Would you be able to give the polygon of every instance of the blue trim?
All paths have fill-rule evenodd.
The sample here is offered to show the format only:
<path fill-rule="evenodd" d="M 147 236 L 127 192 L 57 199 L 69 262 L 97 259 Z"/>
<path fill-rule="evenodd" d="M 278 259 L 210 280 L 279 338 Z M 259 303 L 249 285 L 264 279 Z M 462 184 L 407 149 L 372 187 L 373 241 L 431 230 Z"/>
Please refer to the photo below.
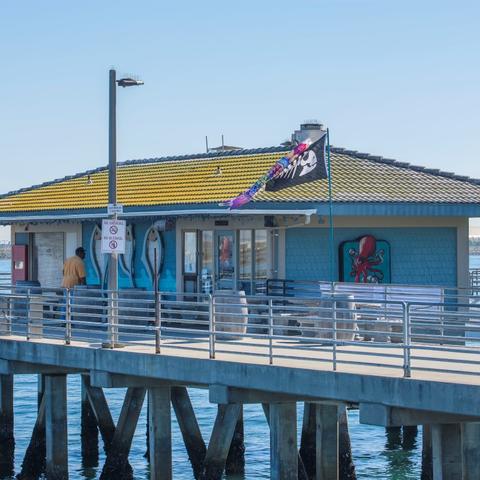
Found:
<path fill-rule="evenodd" d="M 458 204 L 428 203 L 391 203 L 369 202 L 334 202 L 336 216 L 449 216 L 480 217 L 480 203 Z M 241 209 L 254 212 L 259 209 L 282 210 L 298 210 L 316 209 L 318 214 L 322 216 L 328 216 L 329 212 L 328 202 L 269 202 L 257 201 Z M 106 209 L 79 209 L 77 210 L 58 210 L 35 212 L 0 213 L 0 223 L 7 224 L 16 222 L 9 222 L 8 218 L 23 217 L 18 222 L 35 221 L 35 217 L 41 217 L 45 215 L 57 216 L 99 214 L 106 213 Z M 191 209 L 192 215 L 196 215 L 196 209 L 203 209 L 218 210 L 219 214 L 224 213 L 229 214 L 224 207 L 220 207 L 216 204 L 208 203 L 200 204 L 191 204 L 171 205 L 140 207 L 128 207 L 124 210 L 126 214 L 144 212 L 146 218 L 159 216 L 151 214 L 154 212 L 171 211 Z M 74 220 L 81 221 L 81 217 Z M 55 219 L 46 221 L 55 222 Z"/>

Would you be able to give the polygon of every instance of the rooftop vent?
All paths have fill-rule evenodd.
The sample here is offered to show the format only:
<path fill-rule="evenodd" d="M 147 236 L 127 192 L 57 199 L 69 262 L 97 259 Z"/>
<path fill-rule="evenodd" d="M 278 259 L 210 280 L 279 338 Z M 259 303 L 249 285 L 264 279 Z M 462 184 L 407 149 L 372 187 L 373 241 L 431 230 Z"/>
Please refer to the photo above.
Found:
<path fill-rule="evenodd" d="M 300 125 L 300 129 L 295 131 L 292 135 L 292 142 L 296 143 L 300 143 L 304 141 L 309 138 L 314 142 L 320 138 L 325 130 L 324 126 L 316 120 L 307 120 Z"/>

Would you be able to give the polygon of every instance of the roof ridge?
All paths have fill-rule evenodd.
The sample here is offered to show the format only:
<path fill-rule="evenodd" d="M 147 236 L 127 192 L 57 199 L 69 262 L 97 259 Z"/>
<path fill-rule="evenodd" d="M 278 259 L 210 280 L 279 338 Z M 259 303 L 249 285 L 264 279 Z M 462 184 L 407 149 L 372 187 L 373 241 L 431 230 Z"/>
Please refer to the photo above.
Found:
<path fill-rule="evenodd" d="M 276 146 L 234 150 L 230 151 L 176 155 L 172 155 L 161 157 L 155 157 L 140 159 L 134 159 L 118 162 L 118 167 L 147 164 L 161 163 L 181 161 L 197 160 L 220 159 L 226 157 L 241 156 L 272 153 L 289 152 L 289 147 L 281 146 Z M 436 176 L 455 180 L 476 185 L 480 185 L 480 179 L 444 171 L 434 168 L 415 165 L 397 160 L 380 156 L 339 147 L 331 146 L 330 149 L 331 153 L 349 156 L 360 159 L 411 170 Z M 0 194 L 0 199 L 60 183 L 66 181 L 71 180 L 98 173 L 107 170 L 107 165 L 63 177 Z"/>

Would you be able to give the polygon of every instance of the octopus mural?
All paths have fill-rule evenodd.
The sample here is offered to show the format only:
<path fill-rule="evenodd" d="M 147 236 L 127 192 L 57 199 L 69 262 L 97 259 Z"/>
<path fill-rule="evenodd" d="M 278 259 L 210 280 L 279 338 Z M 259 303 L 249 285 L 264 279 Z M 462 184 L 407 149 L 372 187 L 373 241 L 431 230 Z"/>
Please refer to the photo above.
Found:
<path fill-rule="evenodd" d="M 341 280 L 346 282 L 365 283 L 391 283 L 390 262 L 390 246 L 387 241 L 378 240 L 372 235 L 365 235 L 354 241 L 343 242 L 340 249 Z"/>

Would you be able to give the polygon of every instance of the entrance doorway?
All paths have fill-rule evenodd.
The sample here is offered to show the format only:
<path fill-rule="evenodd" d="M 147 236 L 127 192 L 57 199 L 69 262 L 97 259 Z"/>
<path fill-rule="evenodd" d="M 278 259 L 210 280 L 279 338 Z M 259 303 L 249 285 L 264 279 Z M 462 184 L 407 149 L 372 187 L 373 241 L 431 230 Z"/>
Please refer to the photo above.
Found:
<path fill-rule="evenodd" d="M 236 273 L 235 236 L 234 231 L 215 231 L 216 255 L 216 290 L 236 290 Z"/>

